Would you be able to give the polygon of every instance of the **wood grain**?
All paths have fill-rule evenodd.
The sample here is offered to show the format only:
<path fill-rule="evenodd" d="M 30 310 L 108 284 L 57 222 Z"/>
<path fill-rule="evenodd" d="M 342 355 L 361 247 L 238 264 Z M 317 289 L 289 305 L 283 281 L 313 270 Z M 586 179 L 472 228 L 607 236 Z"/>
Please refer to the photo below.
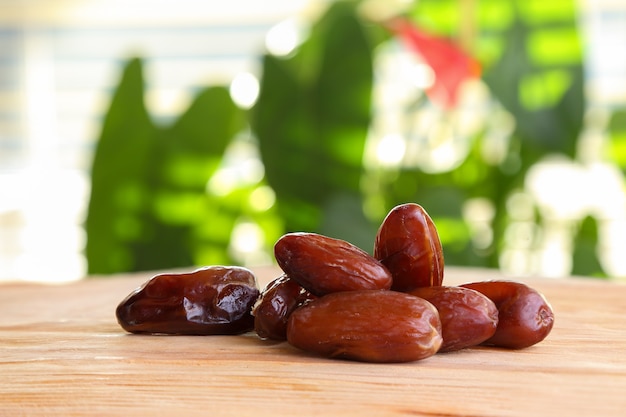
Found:
<path fill-rule="evenodd" d="M 626 412 L 626 286 L 589 279 L 552 280 L 534 279 L 527 282 L 545 294 L 555 310 L 555 326 L 549 337 L 538 345 L 519 351 L 479 348 L 437 355 L 422 361 L 404 364 L 371 364 L 322 359 L 302 353 L 284 343 L 260 341 L 253 333 L 239 336 L 143 336 L 126 334 L 116 323 L 113 310 L 120 300 L 153 274 L 140 274 L 102 279 L 91 279 L 61 286 L 6 284 L 0 287 L 0 416 L 307 416 L 312 415 L 345 416 L 623 416 Z M 445 285 L 501 277 L 494 271 L 447 268 Z M 262 286 L 279 273 L 273 267 L 255 270 Z"/>

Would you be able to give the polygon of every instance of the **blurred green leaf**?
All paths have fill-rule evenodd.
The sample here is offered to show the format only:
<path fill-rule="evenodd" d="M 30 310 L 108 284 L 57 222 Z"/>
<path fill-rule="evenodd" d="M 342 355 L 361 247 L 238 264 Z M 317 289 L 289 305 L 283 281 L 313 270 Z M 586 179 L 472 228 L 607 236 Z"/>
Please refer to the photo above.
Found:
<path fill-rule="evenodd" d="M 610 118 L 608 126 L 608 131 L 610 139 L 609 146 L 608 145 L 609 158 L 617 164 L 622 170 L 626 170 L 626 110 L 615 110 Z"/>
<path fill-rule="evenodd" d="M 339 2 L 332 5 L 314 26 L 308 39 L 291 57 L 283 58 L 264 55 L 260 95 L 253 111 L 252 126 L 257 136 L 268 182 L 276 192 L 278 209 L 288 231 L 300 230 L 319 231 L 323 222 L 337 211 L 354 210 L 355 204 L 336 204 L 331 202 L 344 201 L 361 201 L 360 182 L 363 172 L 362 157 L 371 116 L 372 60 L 372 46 L 362 23 L 357 17 L 352 3 Z M 357 215 L 346 216 L 352 229 L 371 228 L 371 224 L 360 221 L 365 217 Z M 344 232 L 337 230 L 335 236 L 345 238 Z M 300 71 L 306 67 L 306 76 Z"/>
<path fill-rule="evenodd" d="M 598 251 L 598 228 L 596 220 L 592 217 L 586 216 L 580 223 L 574 242 L 574 247 L 572 255 L 573 262 L 572 271 L 572 275 L 585 276 L 607 277 L 603 271 L 597 255 Z"/>
<path fill-rule="evenodd" d="M 132 59 L 124 70 L 120 83 L 112 99 L 109 110 L 105 117 L 93 160 L 91 173 L 92 185 L 86 224 L 87 237 L 86 252 L 90 273 L 108 273 L 129 270 L 133 265 L 133 255 L 127 246 L 128 242 L 142 237 L 146 232 L 143 218 L 149 209 L 150 194 L 148 176 L 148 168 L 151 163 L 153 150 L 152 141 L 156 129 L 148 115 L 144 103 L 144 83 L 140 59 Z"/>
<path fill-rule="evenodd" d="M 522 138 L 523 150 L 530 159 L 524 161 L 527 166 L 533 163 L 542 155 L 549 152 L 561 152 L 573 157 L 576 150 L 576 143 L 582 127 L 583 115 L 585 104 L 583 86 L 583 68 L 580 60 L 574 65 L 564 65 L 557 69 L 552 66 L 533 63 L 527 53 L 527 39 L 533 30 L 517 19 L 508 34 L 508 42 L 500 61 L 490 68 L 484 77 L 492 92 L 498 99 L 516 118 L 517 133 Z"/>
<path fill-rule="evenodd" d="M 208 215 L 206 184 L 219 165 L 222 155 L 235 134 L 243 128 L 242 112 L 233 104 L 226 87 L 210 87 L 200 92 L 191 105 L 171 127 L 159 127 L 152 122 L 144 103 L 144 85 L 141 60 L 133 58 L 126 66 L 105 118 L 93 161 L 92 172 L 92 186 L 86 222 L 87 239 L 86 252 L 90 274 L 97 274 L 187 266 L 195 264 L 194 250 L 198 237 L 197 229 L 219 219 Z M 221 261 L 228 260 L 227 248 L 228 236 L 221 244 Z"/>

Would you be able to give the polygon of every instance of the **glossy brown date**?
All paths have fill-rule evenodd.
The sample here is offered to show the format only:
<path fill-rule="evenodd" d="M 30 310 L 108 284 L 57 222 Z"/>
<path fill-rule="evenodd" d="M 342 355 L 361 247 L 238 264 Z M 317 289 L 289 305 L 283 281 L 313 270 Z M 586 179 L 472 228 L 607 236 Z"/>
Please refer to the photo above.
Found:
<path fill-rule="evenodd" d="M 275 257 L 279 266 L 288 276 L 313 294 L 319 296 L 340 291 L 389 289 L 392 282 L 391 274 L 384 265 L 367 253 L 349 242 L 313 233 L 289 233 L 281 237 L 274 246 Z"/>
<path fill-rule="evenodd" d="M 434 287 L 422 287 L 411 290 L 410 294 L 423 298 L 435 306 L 438 310 L 442 326 L 443 343 L 439 351 L 444 352 L 454 351 L 478 345 L 494 335 L 498 321 L 498 311 L 494 303 L 480 292 L 467 288 L 447 286 L 438 286 Z"/>
<path fill-rule="evenodd" d="M 324 357 L 383 363 L 416 361 L 434 355 L 442 344 L 441 325 L 437 311 L 433 305 L 423 299 L 408 294 L 382 290 L 359 290 L 332 293 L 316 299 L 294 311 L 289 318 L 287 330 L 287 339 L 290 344 L 298 348 Z"/>
<path fill-rule="evenodd" d="M 255 322 L 250 310 L 260 295 L 255 276 L 250 270 L 240 267 L 211 266 L 188 273 L 162 274 L 153 277 L 126 297 L 117 307 L 116 316 L 119 323 L 126 331 L 134 333 L 211 335 L 218 334 L 238 334 L 251 330 Z"/>
<path fill-rule="evenodd" d="M 285 275 L 281 275 L 266 286 L 262 292 L 261 297 L 257 304 L 253 309 L 254 323 L 254 328 L 259 337 L 263 339 L 282 340 L 286 340 L 286 336 L 287 322 L 289 317 L 294 310 L 315 297 L 296 282 Z"/>
<path fill-rule="evenodd" d="M 374 249 L 374 257 L 382 262 L 391 273 L 393 277 L 392 290 L 407 292 L 415 288 L 429 286 L 438 286 L 442 284 L 444 263 L 442 246 L 435 226 L 432 220 L 426 212 L 420 205 L 413 203 L 407 203 L 395 207 L 387 215 L 380 226 L 375 238 Z"/>
<path fill-rule="evenodd" d="M 554 313 L 544 296 L 534 289 L 520 282 L 506 281 L 485 281 L 465 284 L 461 287 L 473 289 L 482 293 L 494 302 L 498 310 L 498 324 L 495 334 L 483 344 L 514 349 L 519 349 L 531 346 L 545 339 L 552 329 L 554 322 Z"/>

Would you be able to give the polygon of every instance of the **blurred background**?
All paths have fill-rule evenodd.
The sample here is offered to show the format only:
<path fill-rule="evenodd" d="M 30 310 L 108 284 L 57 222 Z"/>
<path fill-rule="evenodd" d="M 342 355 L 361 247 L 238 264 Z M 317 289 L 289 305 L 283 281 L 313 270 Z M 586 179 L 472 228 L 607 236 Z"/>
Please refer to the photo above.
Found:
<path fill-rule="evenodd" d="M 16 280 L 61 282 L 125 272 L 219 264 L 264 265 L 273 263 L 272 248 L 277 238 L 289 231 L 312 231 L 347 240 L 370 252 L 378 225 L 391 208 L 403 202 L 418 202 L 428 211 L 437 226 L 444 249 L 446 264 L 497 268 L 512 276 L 539 275 L 556 278 L 574 275 L 626 280 L 626 5 L 622 0 L 371 0 L 351 1 L 291 0 L 177 0 L 0 0 L 0 281 Z"/>

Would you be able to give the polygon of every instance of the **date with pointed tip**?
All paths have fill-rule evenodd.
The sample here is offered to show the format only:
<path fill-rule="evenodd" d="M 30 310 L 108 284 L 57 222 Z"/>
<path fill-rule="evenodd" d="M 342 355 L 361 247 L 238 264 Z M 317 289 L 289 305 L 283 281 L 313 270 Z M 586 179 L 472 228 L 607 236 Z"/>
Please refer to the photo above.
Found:
<path fill-rule="evenodd" d="M 369 362 L 388 363 L 417 361 L 434 355 L 438 350 L 442 342 L 441 333 L 441 324 L 437 310 L 432 304 L 421 298 L 408 294 L 393 291 L 377 290 L 358 290 L 332 293 L 311 301 L 293 312 L 289 318 L 287 330 L 287 339 L 290 344 L 298 348 L 324 357 Z"/>
<path fill-rule="evenodd" d="M 304 288 L 316 296 L 343 291 L 389 289 L 392 282 L 392 276 L 385 266 L 366 252 L 349 242 L 314 233 L 299 232 L 285 234 L 275 243 L 274 252 L 278 264 L 285 273 Z"/>
<path fill-rule="evenodd" d="M 251 310 L 260 294 L 255 275 L 247 268 L 231 266 L 212 266 L 185 273 L 158 274 L 147 281 L 121 301 L 116 309 L 116 317 L 122 328 L 131 333 L 206 335 L 217 335 L 240 334 L 253 329 L 254 321 Z"/>
<path fill-rule="evenodd" d="M 435 306 L 439 313 L 442 325 L 442 332 L 443 342 L 439 352 L 450 352 L 478 345 L 493 336 L 496 330 L 498 322 L 498 311 L 495 305 L 489 298 L 477 291 L 468 288 L 448 286 L 419 287 L 408 293 L 425 299 Z"/>
<path fill-rule="evenodd" d="M 392 290 L 407 292 L 419 287 L 442 285 L 444 264 L 443 251 L 437 230 L 432 220 L 424 209 L 419 205 L 411 202 L 394 207 L 386 216 L 377 232 L 374 245 L 374 257 L 387 267 L 393 277 Z"/>
<path fill-rule="evenodd" d="M 480 292 L 493 301 L 498 310 L 498 326 L 493 336 L 485 341 L 485 345 L 495 346 L 514 349 L 522 349 L 533 345 L 545 339 L 551 331 L 554 323 L 554 314 L 550 305 L 544 296 L 536 290 L 523 283 L 519 282 L 499 280 L 463 284 L 462 287 L 469 288 Z"/>
<path fill-rule="evenodd" d="M 286 333 L 288 318 L 294 310 L 316 297 L 309 292 L 285 274 L 283 274 L 269 283 L 263 290 L 260 298 L 253 310 L 254 322 L 254 327 L 258 336 L 263 339 L 280 340 L 286 340 Z"/>

